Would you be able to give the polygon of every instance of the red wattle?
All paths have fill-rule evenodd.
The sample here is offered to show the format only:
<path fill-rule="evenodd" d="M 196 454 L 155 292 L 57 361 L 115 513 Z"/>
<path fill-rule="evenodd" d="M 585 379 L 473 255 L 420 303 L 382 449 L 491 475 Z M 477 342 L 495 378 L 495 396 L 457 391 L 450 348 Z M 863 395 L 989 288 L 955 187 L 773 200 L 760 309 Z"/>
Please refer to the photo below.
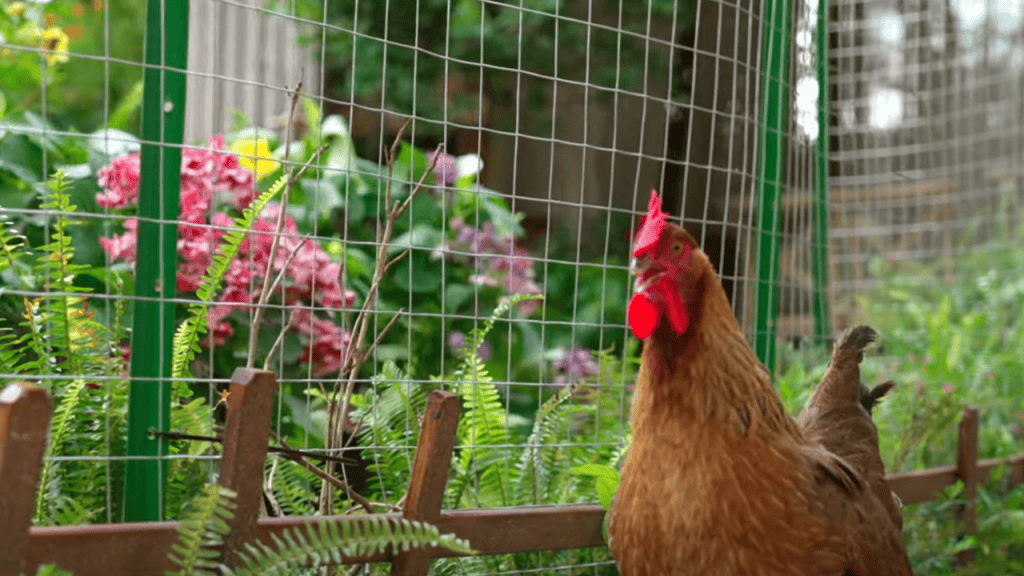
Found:
<path fill-rule="evenodd" d="M 641 293 L 636 293 L 630 301 L 627 313 L 628 322 L 631 329 L 636 337 L 641 340 L 645 339 L 651 335 L 658 324 L 659 320 L 659 315 L 655 307 L 645 295 Z"/>
<path fill-rule="evenodd" d="M 687 310 L 681 294 L 675 285 L 666 275 L 649 288 L 658 294 L 664 303 L 665 313 L 668 317 L 670 324 L 677 335 L 683 334 L 688 326 L 689 320 Z"/>

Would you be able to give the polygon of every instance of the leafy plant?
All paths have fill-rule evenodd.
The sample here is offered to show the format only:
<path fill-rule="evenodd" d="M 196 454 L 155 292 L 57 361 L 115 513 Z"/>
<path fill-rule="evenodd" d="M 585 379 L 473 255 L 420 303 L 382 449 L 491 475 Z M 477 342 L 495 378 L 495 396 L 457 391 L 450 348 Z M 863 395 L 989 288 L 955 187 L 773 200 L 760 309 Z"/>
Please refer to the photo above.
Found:
<path fill-rule="evenodd" d="M 232 517 L 234 492 L 216 485 L 210 485 L 205 488 L 178 526 L 179 542 L 172 546 L 171 559 L 181 568 L 168 576 L 227 574 L 237 576 L 260 575 L 292 575 L 301 567 L 339 563 L 343 556 L 369 555 L 389 549 L 400 553 L 414 547 L 438 547 L 462 554 L 473 554 L 468 542 L 452 535 L 441 534 L 435 526 L 402 518 L 374 518 L 362 524 L 362 529 L 357 529 L 352 522 L 326 520 L 286 530 L 280 536 L 272 535 L 272 546 L 260 542 L 246 545 L 245 550 L 238 551 L 236 564 L 232 569 L 220 563 L 218 547 L 222 545 L 229 528 L 228 522 Z"/>

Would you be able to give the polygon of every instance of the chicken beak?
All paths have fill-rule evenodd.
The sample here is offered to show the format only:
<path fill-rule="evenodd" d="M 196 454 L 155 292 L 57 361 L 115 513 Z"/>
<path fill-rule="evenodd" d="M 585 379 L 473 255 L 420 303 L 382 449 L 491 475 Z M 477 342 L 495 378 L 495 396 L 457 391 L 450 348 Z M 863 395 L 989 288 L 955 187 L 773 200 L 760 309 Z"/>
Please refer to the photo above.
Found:
<path fill-rule="evenodd" d="M 630 266 L 630 272 L 639 280 L 642 275 L 649 271 L 651 266 L 649 262 L 644 259 L 632 258 Z"/>
<path fill-rule="evenodd" d="M 633 258 L 631 262 L 630 269 L 635 278 L 635 292 L 640 293 L 645 291 L 648 287 L 658 276 L 659 269 L 647 258 Z"/>

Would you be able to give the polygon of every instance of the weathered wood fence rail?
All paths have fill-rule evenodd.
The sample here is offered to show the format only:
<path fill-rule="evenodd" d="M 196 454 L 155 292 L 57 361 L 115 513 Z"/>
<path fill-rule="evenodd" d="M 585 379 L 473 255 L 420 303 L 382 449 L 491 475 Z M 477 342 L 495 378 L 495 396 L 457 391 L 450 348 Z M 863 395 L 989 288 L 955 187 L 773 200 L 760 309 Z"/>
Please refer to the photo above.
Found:
<path fill-rule="evenodd" d="M 441 510 L 460 407 L 456 396 L 439 390 L 430 396 L 414 461 L 413 470 L 403 513 L 322 517 L 258 518 L 263 465 L 266 454 L 272 402 L 278 384 L 271 373 L 239 368 L 231 384 L 220 471 L 220 484 L 237 492 L 236 507 L 223 557 L 228 563 L 239 546 L 255 539 L 270 544 L 272 536 L 294 527 L 325 522 L 363 524 L 374 517 L 414 519 L 436 524 L 442 532 L 465 538 L 481 555 L 604 546 L 601 527 L 605 511 L 598 505 L 541 506 L 510 509 Z M 177 538 L 175 521 L 31 528 L 35 492 L 49 424 L 49 399 L 43 391 L 26 384 L 10 384 L 0 395 L 0 576 L 34 574 L 38 565 L 53 563 L 80 576 L 140 576 L 161 574 L 174 568 L 167 554 Z M 958 480 L 964 481 L 966 505 L 959 512 L 966 534 L 975 531 L 974 499 L 979 481 L 996 466 L 1008 465 L 1013 483 L 1024 482 L 1024 453 L 1005 460 L 978 460 L 978 410 L 967 407 L 960 423 L 957 465 L 889 476 L 890 485 L 906 505 L 929 501 Z M 446 550 L 418 549 L 398 554 L 384 553 L 361 557 L 346 557 L 344 563 L 392 562 L 392 574 L 426 575 L 431 558 L 452 555 Z"/>

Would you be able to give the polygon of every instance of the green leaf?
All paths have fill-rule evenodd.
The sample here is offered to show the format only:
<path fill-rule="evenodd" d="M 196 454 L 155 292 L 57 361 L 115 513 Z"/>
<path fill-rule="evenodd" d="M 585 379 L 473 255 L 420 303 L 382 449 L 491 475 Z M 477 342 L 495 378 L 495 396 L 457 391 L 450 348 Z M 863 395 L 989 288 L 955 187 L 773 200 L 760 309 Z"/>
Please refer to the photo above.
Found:
<path fill-rule="evenodd" d="M 321 110 L 319 105 L 313 99 L 306 97 L 302 97 L 301 101 L 306 120 L 307 126 L 317 126 L 320 124 Z"/>
<path fill-rule="evenodd" d="M 374 260 L 361 249 L 348 246 L 345 251 L 346 272 L 351 276 L 360 277 L 369 279 L 374 269 Z"/>
<path fill-rule="evenodd" d="M 409 180 L 417 182 L 429 165 L 429 159 L 426 153 L 404 141 L 400 143 L 400 148 L 397 157 L 394 172 L 395 179 L 404 180 Z M 428 177 L 428 183 L 433 183 L 431 182 Z"/>
<path fill-rule="evenodd" d="M 499 235 L 512 236 L 518 236 L 522 234 L 522 230 L 520 223 L 525 214 L 511 212 L 497 193 L 486 189 L 482 189 L 479 193 L 481 197 L 481 203 L 496 231 Z"/>
<path fill-rule="evenodd" d="M 143 91 L 143 81 L 141 80 L 136 82 L 111 114 L 107 125 L 109 129 L 117 129 L 124 130 L 130 128 L 133 118 L 139 110 L 141 106 Z"/>
<path fill-rule="evenodd" d="M 427 225 L 417 225 L 412 230 L 401 235 L 394 239 L 389 247 L 389 253 L 393 254 L 409 248 L 433 249 L 440 245 L 443 239 L 442 233 L 434 227 Z"/>
<path fill-rule="evenodd" d="M 309 214 L 315 214 L 318 220 L 329 217 L 334 210 L 344 205 L 342 197 L 337 187 L 329 179 L 301 179 L 300 187 L 305 196 L 306 206 Z"/>
<path fill-rule="evenodd" d="M 39 148 L 26 136 L 22 134 L 8 133 L 0 143 L 0 170 L 6 170 L 12 173 L 19 179 L 29 183 L 41 182 L 45 177 L 41 172 L 42 164 L 42 154 Z"/>
<path fill-rule="evenodd" d="M 620 475 L 615 469 L 608 466 L 593 463 L 576 467 L 570 470 L 570 473 L 579 476 L 587 476 L 594 477 L 596 482 L 596 490 L 599 502 L 605 510 L 610 510 L 610 504 L 618 485 L 620 481 Z"/>
<path fill-rule="evenodd" d="M 437 263 L 428 261 L 429 255 L 420 251 L 415 251 L 394 267 L 393 278 L 396 285 L 400 290 L 423 294 L 434 292 L 440 289 L 442 282 L 440 267 Z"/>
<path fill-rule="evenodd" d="M 325 165 L 329 168 L 345 172 L 351 171 L 356 165 L 356 157 L 352 140 L 347 124 L 342 116 L 336 114 L 327 117 L 321 127 L 321 133 L 324 138 L 330 137 L 333 141 L 327 153 L 327 159 Z"/>
<path fill-rule="evenodd" d="M 456 312 L 460 306 L 472 297 L 475 291 L 473 287 L 465 284 L 449 283 L 445 290 L 445 311 L 450 314 Z"/>

